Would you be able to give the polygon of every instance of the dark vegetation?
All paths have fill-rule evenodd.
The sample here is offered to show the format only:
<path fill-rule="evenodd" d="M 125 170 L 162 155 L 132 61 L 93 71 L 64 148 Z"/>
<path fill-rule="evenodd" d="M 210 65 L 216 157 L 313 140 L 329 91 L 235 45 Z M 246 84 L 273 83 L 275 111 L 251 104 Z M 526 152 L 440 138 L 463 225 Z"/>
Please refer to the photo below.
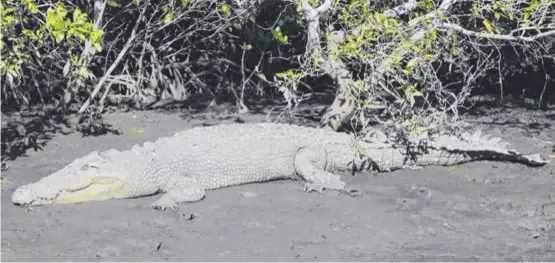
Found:
<path fill-rule="evenodd" d="M 119 131 L 102 122 L 102 113 L 117 110 L 142 109 L 169 110 L 181 107 L 202 110 L 215 105 L 232 105 L 233 111 L 242 114 L 276 106 L 282 111 L 295 112 L 299 104 L 307 102 L 329 106 L 321 116 L 321 125 L 339 129 L 338 123 L 349 123 L 364 127 L 370 124 L 380 124 L 386 128 L 403 129 L 418 132 L 429 129 L 439 130 L 447 128 L 446 124 L 464 121 L 463 114 L 487 95 L 493 95 L 496 106 L 508 101 L 516 101 L 535 110 L 547 109 L 555 104 L 555 3 L 547 0 L 513 1 L 443 1 L 293 0 L 235 0 L 93 1 L 3 0 L 0 7 L 1 20 L 2 162 L 16 158 L 30 148 L 39 149 L 56 133 L 80 132 L 86 136 Z"/>

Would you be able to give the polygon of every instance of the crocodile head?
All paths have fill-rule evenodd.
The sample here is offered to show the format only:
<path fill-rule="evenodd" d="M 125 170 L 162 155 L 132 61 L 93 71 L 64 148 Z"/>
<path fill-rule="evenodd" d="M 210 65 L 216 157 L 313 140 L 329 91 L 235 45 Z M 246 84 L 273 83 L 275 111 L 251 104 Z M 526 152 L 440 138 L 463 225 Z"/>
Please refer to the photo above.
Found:
<path fill-rule="evenodd" d="M 56 204 L 79 203 L 90 201 L 132 197 L 136 195 L 137 189 L 133 189 L 134 184 L 131 180 L 133 173 L 126 161 L 121 161 L 113 157 L 122 157 L 117 150 L 110 150 L 102 153 L 99 153 L 95 151 L 81 158 L 77 159 L 62 169 L 47 176 L 34 183 L 21 186 L 15 190 L 12 196 L 12 202 L 17 205 L 25 206 L 29 206 L 49 204 Z"/>

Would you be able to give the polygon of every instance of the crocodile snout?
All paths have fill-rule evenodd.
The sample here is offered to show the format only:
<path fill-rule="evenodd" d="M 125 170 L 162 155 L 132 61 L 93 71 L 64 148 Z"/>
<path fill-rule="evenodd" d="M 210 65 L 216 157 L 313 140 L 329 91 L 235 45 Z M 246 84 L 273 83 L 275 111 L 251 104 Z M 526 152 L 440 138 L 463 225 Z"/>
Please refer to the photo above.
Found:
<path fill-rule="evenodd" d="M 12 201 L 15 205 L 19 205 L 21 206 L 31 204 L 34 200 L 34 198 L 31 191 L 30 190 L 28 185 L 23 185 L 16 189 L 12 196 Z"/>

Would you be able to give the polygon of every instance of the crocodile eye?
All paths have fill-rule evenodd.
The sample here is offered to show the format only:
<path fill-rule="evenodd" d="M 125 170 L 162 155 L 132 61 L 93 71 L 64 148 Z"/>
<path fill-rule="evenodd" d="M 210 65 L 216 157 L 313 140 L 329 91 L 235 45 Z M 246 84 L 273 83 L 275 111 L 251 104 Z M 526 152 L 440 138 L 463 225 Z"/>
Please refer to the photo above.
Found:
<path fill-rule="evenodd" d="M 80 171 L 86 171 L 92 168 L 98 168 L 98 166 L 97 165 L 93 163 L 92 164 L 90 163 L 86 163 L 88 164 L 84 164 L 80 169 Z"/>

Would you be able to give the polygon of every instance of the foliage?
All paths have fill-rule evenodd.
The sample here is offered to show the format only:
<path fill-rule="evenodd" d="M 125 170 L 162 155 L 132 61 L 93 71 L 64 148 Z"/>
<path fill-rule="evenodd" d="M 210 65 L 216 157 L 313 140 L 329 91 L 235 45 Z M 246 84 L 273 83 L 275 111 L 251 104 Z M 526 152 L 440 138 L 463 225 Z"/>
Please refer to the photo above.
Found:
<path fill-rule="evenodd" d="M 555 5 L 553 0 L 516 1 L 512 0 L 478 1 L 431 0 L 383 1 L 357 0 L 168 0 L 157 1 L 135 0 L 80 2 L 30 0 L 2 0 L 0 7 L 2 113 L 52 106 L 64 114 L 78 112 L 80 122 L 89 127 L 78 126 L 79 130 L 92 134 L 105 132 L 99 117 L 106 107 L 154 108 L 206 94 L 219 100 L 233 101 L 241 112 L 248 111 L 246 99 L 279 93 L 288 110 L 295 108 L 314 87 L 325 85 L 330 77 L 337 92 L 336 101 L 347 100 L 339 111 L 335 102 L 329 108 L 345 114 L 354 111 L 352 122 L 365 126 L 375 121 L 391 128 L 419 133 L 441 129 L 461 118 L 461 110 L 468 106 L 468 98 L 479 89 L 503 93 L 513 80 L 529 76 L 540 77 L 542 87 L 546 87 L 554 64 Z M 544 92 L 535 95 L 543 99 Z"/>
<path fill-rule="evenodd" d="M 31 104 L 33 100 L 49 100 L 49 96 L 56 92 L 56 88 L 49 87 L 45 89 L 42 83 L 45 79 L 49 80 L 53 75 L 57 79 L 53 82 L 60 83 L 64 78 L 73 78 L 78 77 L 91 78 L 87 65 L 80 65 L 78 54 L 82 51 L 86 42 L 91 42 L 97 52 L 102 49 L 102 31 L 94 29 L 87 15 L 79 7 L 67 5 L 61 2 L 54 3 L 25 0 L 18 1 L 7 0 L 0 3 L 1 25 L 1 35 L 0 46 L 2 57 L 0 64 L 0 72 L 2 79 L 2 94 L 4 98 L 3 103 L 7 100 L 21 104 Z M 33 95 L 32 86 L 38 93 Z"/>
<path fill-rule="evenodd" d="M 325 29 L 323 40 L 327 48 L 325 58 L 315 61 L 309 56 L 310 62 L 298 71 L 332 75 L 337 74 L 338 70 L 348 70 L 352 80 L 343 88 L 337 79 L 336 84 L 354 108 L 353 122 L 366 126 L 370 120 L 398 130 L 406 130 L 420 134 L 427 130 L 440 130 L 461 119 L 460 110 L 466 108 L 469 96 L 479 88 L 489 88 L 490 93 L 498 85 L 503 96 L 504 79 L 515 73 L 516 67 L 511 68 L 506 65 L 521 64 L 525 67 L 536 64 L 550 64 L 549 60 L 553 61 L 555 27 L 555 2 L 551 0 L 515 1 L 511 0 L 491 1 L 436 1 L 430 0 L 401 2 L 396 1 L 334 0 L 332 8 L 320 23 Z M 514 53 L 526 57 L 526 63 L 521 59 L 504 59 Z M 493 86 L 485 87 L 479 82 L 491 82 Z M 284 85 L 294 87 L 296 83 L 292 82 Z M 344 35 L 339 42 L 337 35 Z M 549 70 L 545 69 L 545 74 L 549 74 Z M 289 93 L 295 93 L 292 87 Z"/>

